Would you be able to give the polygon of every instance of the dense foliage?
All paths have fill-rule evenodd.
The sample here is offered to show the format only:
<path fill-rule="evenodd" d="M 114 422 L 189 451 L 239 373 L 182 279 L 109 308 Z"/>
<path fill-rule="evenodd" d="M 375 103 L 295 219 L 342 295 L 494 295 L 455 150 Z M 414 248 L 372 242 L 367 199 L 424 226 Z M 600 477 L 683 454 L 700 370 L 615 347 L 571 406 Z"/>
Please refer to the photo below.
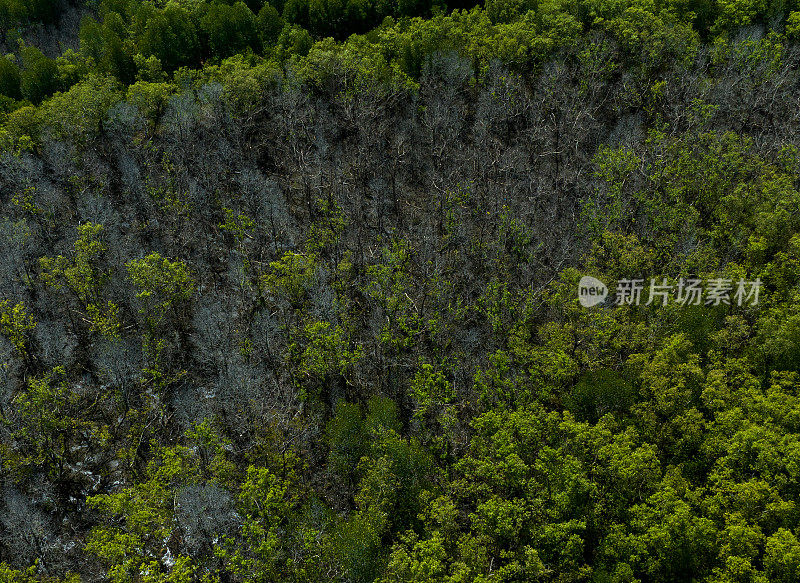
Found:
<path fill-rule="evenodd" d="M 744 0 L 488 0 L 484 6 L 377 0 L 289 0 L 285 3 L 109 0 L 85 4 L 0 1 L 1 40 L 16 39 L 15 51 L 0 58 L 0 581 L 13 583 L 510 582 L 795 582 L 800 580 L 800 54 L 798 5 Z M 580 306 L 576 285 L 585 273 L 609 283 L 626 278 L 719 278 L 764 282 L 759 302 Z M 58 26 L 59 14 L 87 10 L 74 48 L 49 56 L 25 38 L 31 26 Z"/>

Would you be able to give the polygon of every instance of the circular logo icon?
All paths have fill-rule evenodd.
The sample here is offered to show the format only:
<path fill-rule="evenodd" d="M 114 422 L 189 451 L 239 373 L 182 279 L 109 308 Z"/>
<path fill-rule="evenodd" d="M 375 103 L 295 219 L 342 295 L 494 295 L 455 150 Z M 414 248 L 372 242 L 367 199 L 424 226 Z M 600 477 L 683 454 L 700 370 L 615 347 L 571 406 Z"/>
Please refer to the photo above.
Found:
<path fill-rule="evenodd" d="M 608 295 L 608 288 L 602 281 L 590 276 L 583 276 L 580 281 L 578 287 L 578 297 L 582 306 L 587 307 L 593 307 L 603 302 Z"/>

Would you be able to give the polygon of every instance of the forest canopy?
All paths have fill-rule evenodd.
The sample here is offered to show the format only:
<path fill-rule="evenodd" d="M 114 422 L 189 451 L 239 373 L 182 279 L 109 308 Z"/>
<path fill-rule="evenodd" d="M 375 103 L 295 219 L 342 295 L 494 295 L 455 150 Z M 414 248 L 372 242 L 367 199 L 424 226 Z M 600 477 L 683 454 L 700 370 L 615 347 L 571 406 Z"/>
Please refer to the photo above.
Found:
<path fill-rule="evenodd" d="M 431 0 L 141 1 L 0 1 L 0 581 L 12 583 L 396 583 L 611 582 L 795 583 L 800 575 L 800 5 L 746 0 L 495 0 L 449 4 Z M 717 292 L 696 302 L 654 301 L 656 284 L 682 291 L 691 280 Z M 588 307 L 578 293 L 585 275 L 613 288 L 608 301 Z M 613 283 L 643 281 L 642 301 L 614 302 Z M 739 302 L 737 282 L 759 282 L 759 295 Z M 46 34 L 66 41 L 58 49 L 39 41 Z"/>

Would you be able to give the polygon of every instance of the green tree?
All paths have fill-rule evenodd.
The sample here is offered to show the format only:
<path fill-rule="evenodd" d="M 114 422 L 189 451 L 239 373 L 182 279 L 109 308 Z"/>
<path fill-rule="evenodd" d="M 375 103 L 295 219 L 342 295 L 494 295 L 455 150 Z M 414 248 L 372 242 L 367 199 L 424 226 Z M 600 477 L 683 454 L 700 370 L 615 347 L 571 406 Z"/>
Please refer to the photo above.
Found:
<path fill-rule="evenodd" d="M 154 56 L 159 60 L 167 71 L 171 71 L 181 66 L 193 65 L 198 62 L 200 55 L 200 41 L 194 19 L 188 12 L 178 5 L 170 4 L 166 9 L 155 13 L 146 18 L 146 24 L 138 39 L 137 46 L 139 50 L 145 57 Z"/>
<path fill-rule="evenodd" d="M 102 133 L 109 108 L 120 101 L 122 97 L 118 82 L 114 77 L 91 74 L 66 91 L 58 93 L 40 107 L 42 123 L 54 132 L 56 138 L 71 140 L 76 145 L 85 144 Z"/>
<path fill-rule="evenodd" d="M 82 19 L 78 35 L 80 50 L 82 54 L 91 59 L 96 63 L 100 63 L 103 57 L 103 26 L 92 16 L 87 16 Z"/>
<path fill-rule="evenodd" d="M 0 333 L 8 339 L 14 347 L 20 356 L 27 356 L 28 334 L 37 326 L 31 315 L 27 313 L 24 304 L 20 302 L 12 306 L 9 300 L 2 300 L 0 303 Z"/>
<path fill-rule="evenodd" d="M 300 460 L 290 454 L 284 457 L 280 474 L 267 468 L 248 466 L 245 478 L 240 487 L 238 496 L 239 510 L 243 517 L 241 538 L 229 538 L 221 545 L 222 549 L 217 553 L 223 558 L 227 570 L 239 581 L 252 581 L 256 583 L 264 583 L 278 579 L 289 581 L 312 581 L 323 576 L 324 565 L 320 562 L 321 542 L 324 533 L 304 512 L 303 490 L 299 481 Z"/>
<path fill-rule="evenodd" d="M 287 23 L 282 30 L 278 40 L 279 49 L 278 53 L 281 57 L 285 58 L 291 55 L 295 55 L 302 57 L 308 55 L 314 43 L 313 39 L 308 31 L 300 26 Z M 284 13 L 284 19 L 289 20 Z"/>
<path fill-rule="evenodd" d="M 118 306 L 110 301 L 103 301 L 102 292 L 111 274 L 99 266 L 107 248 L 102 239 L 103 225 L 86 222 L 78 227 L 78 238 L 74 245 L 74 255 L 70 258 L 60 255 L 54 258 L 42 257 L 39 261 L 41 272 L 40 277 L 47 287 L 58 290 L 65 288 L 71 292 L 85 311 L 84 317 L 91 330 L 113 338 L 118 338 L 120 324 Z"/>
<path fill-rule="evenodd" d="M 175 310 L 190 299 L 195 291 L 196 283 L 189 269 L 184 262 L 178 260 L 172 261 L 162 257 L 157 252 L 142 258 L 129 261 L 126 266 L 130 280 L 139 291 L 136 296 L 140 304 L 140 312 L 144 318 L 150 333 L 155 333 L 161 324 L 165 322 L 170 314 L 176 314 Z"/>
<path fill-rule="evenodd" d="M 263 50 L 268 51 L 272 49 L 276 44 L 284 26 L 284 22 L 277 9 L 268 2 L 266 2 L 257 15 L 257 26 L 258 34 Z"/>
<path fill-rule="evenodd" d="M 219 59 L 250 49 L 257 50 L 259 46 L 258 26 L 256 17 L 243 2 L 237 2 L 231 6 L 224 4 L 212 4 L 201 20 L 201 29 L 207 37 L 212 56 Z"/>
<path fill-rule="evenodd" d="M 22 97 L 21 88 L 21 76 L 19 68 L 14 61 L 5 56 L 0 56 L 0 94 L 13 99 L 19 99 Z"/>
<path fill-rule="evenodd" d="M 76 574 L 69 574 L 62 578 L 38 575 L 38 568 L 36 564 L 27 569 L 23 570 L 18 570 L 14 569 L 4 562 L 0 564 L 0 579 L 6 583 L 80 583 L 80 577 Z"/>
<path fill-rule="evenodd" d="M 75 477 L 73 464 L 78 461 L 78 451 L 88 447 L 95 441 L 102 444 L 109 435 L 105 426 L 92 420 L 92 414 L 100 399 L 92 404 L 78 394 L 68 382 L 63 368 L 57 367 L 49 373 L 29 380 L 25 389 L 13 399 L 11 415 L 13 422 L 10 440 L 0 443 L 6 466 L 18 479 L 29 478 L 41 473 L 56 483 L 64 483 L 70 476 Z"/>
<path fill-rule="evenodd" d="M 22 68 L 20 86 L 21 96 L 35 104 L 39 104 L 47 97 L 51 95 L 60 88 L 58 73 L 58 68 L 55 61 L 45 56 L 37 47 L 23 45 L 20 49 Z"/>
<path fill-rule="evenodd" d="M 135 67 L 133 58 L 123 40 L 128 31 L 120 15 L 115 12 L 108 12 L 105 17 L 102 31 L 103 55 L 99 62 L 100 70 L 113 75 L 123 83 L 128 84 L 134 79 Z"/>
<path fill-rule="evenodd" d="M 176 500 L 182 491 L 194 485 L 214 484 L 221 487 L 231 484 L 231 466 L 226 449 L 229 444 L 205 421 L 184 432 L 187 444 L 159 448 L 148 464 L 142 480 L 113 494 L 102 494 L 89 497 L 86 503 L 106 517 L 104 523 L 93 529 L 86 544 L 86 551 L 98 557 L 106 567 L 109 580 L 115 583 L 173 583 L 214 582 L 213 573 L 202 577 L 197 560 L 186 554 L 181 554 L 182 548 L 173 546 L 174 555 L 163 552 L 165 541 L 177 540 L 181 535 L 180 526 L 176 518 Z"/>

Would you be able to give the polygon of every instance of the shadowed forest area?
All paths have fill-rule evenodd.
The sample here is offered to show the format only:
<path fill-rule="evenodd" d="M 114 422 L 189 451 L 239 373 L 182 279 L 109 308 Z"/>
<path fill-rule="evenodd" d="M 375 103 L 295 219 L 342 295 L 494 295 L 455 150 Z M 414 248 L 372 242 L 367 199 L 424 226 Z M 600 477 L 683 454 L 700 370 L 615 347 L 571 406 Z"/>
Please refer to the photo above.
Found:
<path fill-rule="evenodd" d="M 0 0 L 0 583 L 526 583 L 796 583 L 800 578 L 800 4 L 795 0 L 492 0 L 444 4 L 437 0 L 168 0 Z M 675 283 L 686 278 L 733 281 L 730 301 L 580 304 L 577 283 L 586 274 L 608 283 L 634 278 Z M 735 283 L 762 281 L 757 304 L 734 301 Z"/>

